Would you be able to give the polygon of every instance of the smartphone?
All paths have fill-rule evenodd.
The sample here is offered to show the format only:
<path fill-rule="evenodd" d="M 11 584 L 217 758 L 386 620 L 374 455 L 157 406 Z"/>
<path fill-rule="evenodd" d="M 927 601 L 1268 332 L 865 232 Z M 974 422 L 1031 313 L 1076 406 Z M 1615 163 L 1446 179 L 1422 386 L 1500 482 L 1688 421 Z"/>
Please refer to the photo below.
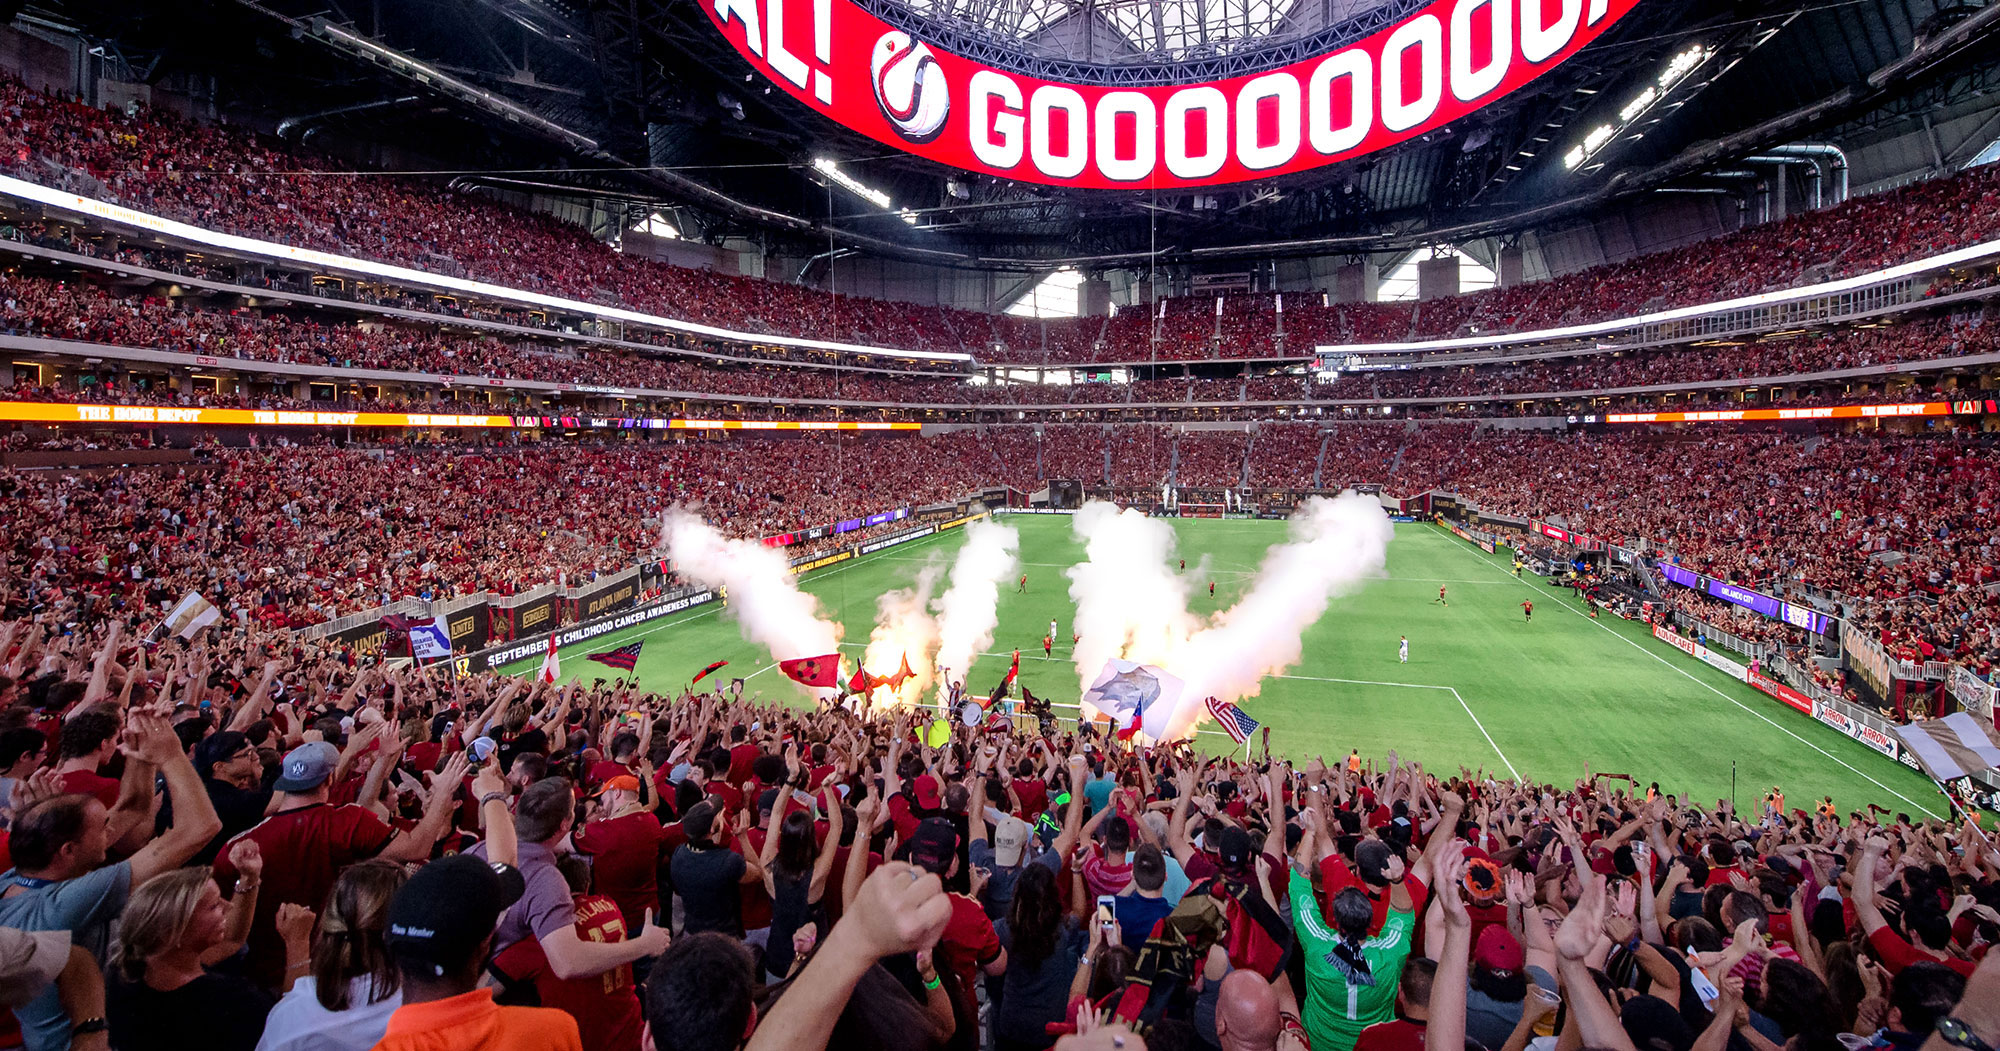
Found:
<path fill-rule="evenodd" d="M 1115 896 L 1106 895 L 1097 897 L 1097 920 L 1107 931 L 1115 926 Z"/>

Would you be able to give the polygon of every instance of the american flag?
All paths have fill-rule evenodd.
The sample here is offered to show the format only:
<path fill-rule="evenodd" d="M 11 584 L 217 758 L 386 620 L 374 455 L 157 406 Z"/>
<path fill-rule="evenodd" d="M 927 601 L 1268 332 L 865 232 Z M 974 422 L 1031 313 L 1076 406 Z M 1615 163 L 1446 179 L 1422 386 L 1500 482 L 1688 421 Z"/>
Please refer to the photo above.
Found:
<path fill-rule="evenodd" d="M 1208 711 L 1226 733 L 1238 744 L 1245 744 L 1261 724 L 1231 702 L 1222 700 L 1216 697 L 1209 697 L 1204 703 Z"/>
<path fill-rule="evenodd" d="M 643 642 L 636 642 L 607 652 L 587 655 L 586 659 L 602 663 L 626 671 L 632 671 L 642 648 Z"/>

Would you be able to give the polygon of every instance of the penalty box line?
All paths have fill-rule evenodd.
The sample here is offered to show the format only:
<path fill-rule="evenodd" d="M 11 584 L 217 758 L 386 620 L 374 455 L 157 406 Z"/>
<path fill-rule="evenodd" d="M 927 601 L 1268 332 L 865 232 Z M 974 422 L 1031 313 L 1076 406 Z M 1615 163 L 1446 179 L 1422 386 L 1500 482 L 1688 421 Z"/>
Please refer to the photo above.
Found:
<path fill-rule="evenodd" d="M 1520 774 L 1456 688 L 1446 685 L 1424 684 L 1312 676 L 1281 674 L 1273 677 L 1283 679 L 1366 685 L 1441 690 L 1449 692 L 1465 712 L 1516 780 L 1520 780 Z"/>

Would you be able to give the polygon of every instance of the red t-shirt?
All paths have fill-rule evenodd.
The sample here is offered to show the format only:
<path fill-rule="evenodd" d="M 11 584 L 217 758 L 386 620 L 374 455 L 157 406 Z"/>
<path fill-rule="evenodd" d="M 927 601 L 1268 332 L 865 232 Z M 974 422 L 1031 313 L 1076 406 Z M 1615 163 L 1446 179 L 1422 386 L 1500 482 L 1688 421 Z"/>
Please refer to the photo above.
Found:
<path fill-rule="evenodd" d="M 739 785 L 752 777 L 752 766 L 761 753 L 760 747 L 745 741 L 730 748 L 730 766 L 727 780 L 733 785 Z"/>
<path fill-rule="evenodd" d="M 1107 861 L 1101 847 L 1092 843 L 1087 854 L 1078 864 L 1089 892 L 1094 896 L 1116 895 L 1122 893 L 1132 881 L 1132 854 L 1127 852 L 1120 863 L 1112 864 Z"/>
<path fill-rule="evenodd" d="M 120 794 L 120 782 L 116 779 L 105 777 L 91 771 L 78 770 L 62 774 L 60 780 L 61 791 L 66 794 L 81 794 L 94 796 L 107 808 L 116 807 Z"/>
<path fill-rule="evenodd" d="M 742 923 L 745 931 L 753 931 L 769 926 L 772 916 L 772 904 L 761 880 L 740 884 L 739 888 Z M 752 853 L 745 857 L 746 862 L 755 859 L 762 850 L 767 834 L 763 828 L 750 828 L 745 839 Z M 736 837 L 732 836 L 729 843 L 733 852 L 736 848 Z"/>
<path fill-rule="evenodd" d="M 586 776 L 587 783 L 592 786 L 604 783 L 614 777 L 625 775 L 636 775 L 636 770 L 625 764 L 609 760 L 601 760 L 591 765 Z"/>
<path fill-rule="evenodd" d="M 571 840 L 578 851 L 593 856 L 593 885 L 595 890 L 615 902 L 619 911 L 637 924 L 649 909 L 657 916 L 661 915 L 657 883 L 657 870 L 666 833 L 652 813 L 639 812 L 622 817 L 586 822 Z"/>
<path fill-rule="evenodd" d="M 937 966 L 941 970 L 948 969 L 955 975 L 959 1001 L 956 1005 L 962 1019 L 977 1018 L 976 990 L 980 968 L 998 957 L 1002 949 L 990 920 L 977 900 L 955 892 L 950 894 L 951 916 L 936 949 Z"/>
<path fill-rule="evenodd" d="M 1919 962 L 1931 962 L 1940 963 L 1962 976 L 1970 976 L 1977 966 L 1975 962 L 1954 957 L 1938 958 L 1917 949 L 1885 925 L 1870 933 L 1868 937 L 1869 943 L 1874 947 L 1884 966 L 1892 975 L 1897 974 L 1912 964 Z"/>
<path fill-rule="evenodd" d="M 1023 778 L 1012 781 L 1012 787 L 1020 803 L 1020 807 L 1015 815 L 1031 822 L 1046 809 L 1048 800 L 1047 786 L 1042 782 L 1032 778 Z"/>
<path fill-rule="evenodd" d="M 1354 1051 L 1423 1051 L 1427 1032 L 1426 1023 L 1397 1018 L 1391 1021 L 1374 1024 L 1363 1029 L 1356 1040 Z"/>
<path fill-rule="evenodd" d="M 574 979 L 559 979 L 548 966 L 539 938 L 526 938 L 495 955 L 494 967 L 514 981 L 532 981 L 543 1007 L 560 1009 L 576 1021 L 585 1048 L 595 1051 L 638 1051 L 643 1019 L 629 963 L 598 975 Z M 577 934 L 585 941 L 615 944 L 627 940 L 628 927 L 615 902 L 602 895 L 575 895 L 573 901 Z"/>
<path fill-rule="evenodd" d="M 232 890 L 237 873 L 228 859 L 229 846 L 245 838 L 257 843 L 265 865 L 248 945 L 250 977 L 268 989 L 280 985 L 285 967 L 284 947 L 274 927 L 278 905 L 290 902 L 320 911 L 342 868 L 377 855 L 392 839 L 394 831 L 373 812 L 359 806 L 314 804 L 275 814 L 229 841 L 217 857 L 214 868 L 221 885 Z"/>
<path fill-rule="evenodd" d="M 444 747 L 437 742 L 418 742 L 407 747 L 405 755 L 406 762 L 422 773 L 435 771 Z"/>

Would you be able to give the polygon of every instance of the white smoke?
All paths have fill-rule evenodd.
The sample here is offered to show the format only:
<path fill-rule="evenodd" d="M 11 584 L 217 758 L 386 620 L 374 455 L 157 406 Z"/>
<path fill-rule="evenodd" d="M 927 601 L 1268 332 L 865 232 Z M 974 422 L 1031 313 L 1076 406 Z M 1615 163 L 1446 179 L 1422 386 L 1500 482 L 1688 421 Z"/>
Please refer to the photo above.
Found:
<path fill-rule="evenodd" d="M 965 542 L 956 555 L 951 571 L 949 588 L 936 603 L 939 644 L 935 663 L 941 674 L 953 676 L 963 682 L 972 661 L 992 643 L 998 618 L 999 586 L 1012 575 L 1017 565 L 1018 533 L 1013 527 L 982 519 L 967 526 Z"/>
<path fill-rule="evenodd" d="M 783 553 L 755 541 L 727 538 L 686 509 L 676 508 L 668 511 L 663 531 L 669 560 L 681 577 L 707 588 L 728 588 L 728 615 L 737 619 L 744 638 L 767 647 L 774 659 L 782 660 L 836 653 L 843 626 L 820 616 L 818 599 L 800 590 Z"/>
<path fill-rule="evenodd" d="M 944 571 L 940 560 L 934 558 L 922 567 L 913 586 L 884 593 L 877 600 L 877 618 L 862 660 L 862 667 L 876 679 L 885 679 L 897 673 L 906 658 L 914 674 L 897 690 L 885 685 L 871 691 L 871 699 L 878 704 L 892 703 L 920 698 L 932 679 L 931 663 L 925 658 L 937 642 L 939 627 L 928 608 L 938 580 Z"/>
<path fill-rule="evenodd" d="M 1145 663 L 1164 665 L 1200 624 L 1188 613 L 1186 583 L 1169 565 L 1177 540 L 1171 524 L 1133 509 L 1120 510 L 1107 502 L 1088 502 L 1073 518 L 1073 531 L 1085 543 L 1086 560 L 1064 571 L 1071 582 L 1069 593 L 1076 607 L 1074 632 L 1079 636 L 1073 655 L 1080 683 L 1086 688 L 1112 656 Z"/>
<path fill-rule="evenodd" d="M 1185 687 L 1174 733 L 1198 720 L 1202 700 L 1210 696 L 1232 701 L 1258 695 L 1264 677 L 1280 674 L 1301 661 L 1303 633 L 1322 616 L 1333 598 L 1353 591 L 1362 581 L 1382 575 L 1393 527 L 1376 497 L 1348 492 L 1334 499 L 1311 497 L 1293 513 L 1287 542 L 1268 549 L 1251 590 L 1233 606 L 1214 615 L 1209 626 L 1190 637 L 1165 666 L 1183 679 Z"/>
<path fill-rule="evenodd" d="M 1129 509 L 1120 513 L 1107 504 L 1090 503 L 1075 517 L 1074 530 L 1085 541 L 1087 561 L 1069 569 L 1081 636 L 1075 661 L 1081 687 L 1087 688 L 1112 656 L 1158 666 L 1182 679 L 1185 685 L 1168 736 L 1182 736 L 1204 716 L 1203 699 L 1212 696 L 1231 701 L 1256 696 L 1265 677 L 1281 673 L 1301 660 L 1303 633 L 1322 616 L 1332 599 L 1383 573 L 1393 527 L 1375 497 L 1349 493 L 1333 499 L 1311 497 L 1293 513 L 1287 541 L 1268 550 L 1250 591 L 1234 605 L 1203 622 L 1187 613 L 1187 593 L 1182 578 L 1168 570 L 1175 539 L 1170 524 Z"/>

